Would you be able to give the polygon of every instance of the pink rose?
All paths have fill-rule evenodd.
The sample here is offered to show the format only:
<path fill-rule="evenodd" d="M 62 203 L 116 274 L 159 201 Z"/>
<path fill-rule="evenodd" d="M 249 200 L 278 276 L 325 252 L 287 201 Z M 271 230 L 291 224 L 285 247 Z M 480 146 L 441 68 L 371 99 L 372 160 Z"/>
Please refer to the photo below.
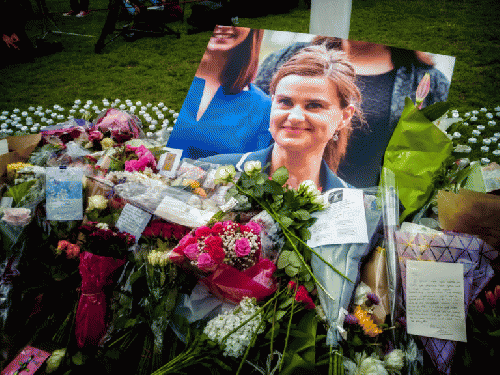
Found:
<path fill-rule="evenodd" d="M 197 242 L 195 237 L 190 234 L 187 234 L 181 239 L 178 246 L 181 247 L 181 246 L 183 247 Z"/>
<path fill-rule="evenodd" d="M 246 225 L 246 226 L 253 234 L 258 235 L 259 235 L 261 231 L 261 227 L 258 223 L 251 221 L 249 221 Z"/>
<path fill-rule="evenodd" d="M 191 244 L 187 246 L 186 246 L 184 250 L 184 253 L 189 259 L 194 261 L 197 260 L 200 254 L 200 252 L 197 244 Z"/>
<path fill-rule="evenodd" d="M 240 238 L 235 241 L 235 252 L 239 258 L 247 255 L 250 253 L 251 247 L 248 239 L 244 238 Z"/>
<path fill-rule="evenodd" d="M 80 250 L 79 246 L 76 244 L 71 244 L 71 243 L 67 246 L 66 251 L 66 256 L 68 259 L 72 259 L 78 257 Z"/>
<path fill-rule="evenodd" d="M 216 268 L 217 264 L 216 263 L 211 257 L 208 253 L 201 253 L 199 257 L 198 258 L 198 268 L 203 271 L 212 271 Z"/>

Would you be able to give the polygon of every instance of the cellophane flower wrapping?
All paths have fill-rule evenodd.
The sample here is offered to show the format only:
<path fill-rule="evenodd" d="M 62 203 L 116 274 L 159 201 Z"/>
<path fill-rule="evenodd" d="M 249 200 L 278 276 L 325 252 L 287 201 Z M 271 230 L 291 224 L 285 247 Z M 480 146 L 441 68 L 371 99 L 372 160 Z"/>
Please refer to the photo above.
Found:
<path fill-rule="evenodd" d="M 462 263 L 464 267 L 464 307 L 466 315 L 470 304 L 488 283 L 494 275 L 494 271 L 489 261 L 495 259 L 499 253 L 492 247 L 476 237 L 465 234 L 451 232 L 421 233 L 413 231 L 404 231 L 404 227 L 396 233 L 397 247 L 400 263 L 403 291 L 406 298 L 406 260 L 434 261 L 452 263 Z M 451 374 L 453 359 L 457 343 L 453 341 L 420 336 L 422 343 L 439 372 L 445 374 Z"/>
<path fill-rule="evenodd" d="M 77 341 L 77 345 L 81 348 L 85 346 L 97 346 L 105 334 L 107 326 L 106 321 L 106 296 L 104 292 L 104 287 L 112 284 L 114 274 L 119 268 L 125 264 L 125 260 L 98 255 L 85 251 L 80 254 L 80 262 L 79 269 L 82 279 L 81 290 L 81 294 L 76 315 L 76 324 L 75 333 Z"/>
<path fill-rule="evenodd" d="M 383 167 L 392 171 L 395 175 L 399 198 L 405 209 L 401 215 L 401 220 L 422 208 L 431 197 L 434 189 L 434 181 L 443 164 L 451 155 L 453 148 L 452 141 L 435 125 L 416 109 L 411 100 L 407 97 L 401 117 L 385 151 Z"/>
<path fill-rule="evenodd" d="M 315 251 L 336 269 L 352 281 L 348 281 L 333 270 L 313 253 L 311 261 L 311 265 L 313 272 L 318 280 L 327 290 L 330 295 L 334 297 L 333 301 L 322 289 L 318 289 L 318 293 L 320 301 L 330 326 L 327 335 L 327 345 L 337 346 L 342 337 L 337 327 L 337 321 L 341 308 L 347 310 L 352 298 L 354 290 L 360 275 L 360 264 L 362 259 L 373 249 L 375 245 L 380 239 L 379 235 L 382 224 L 382 211 L 376 200 L 377 188 L 369 188 L 364 190 L 365 215 L 366 219 L 369 243 L 361 243 L 335 244 L 320 246 L 313 249 Z"/>
<path fill-rule="evenodd" d="M 94 122 L 93 130 L 98 130 L 103 133 L 110 133 L 112 138 L 118 143 L 122 143 L 133 138 L 144 138 L 144 134 L 142 130 L 142 124 L 138 117 L 125 111 L 114 108 L 110 108 L 103 111 Z"/>

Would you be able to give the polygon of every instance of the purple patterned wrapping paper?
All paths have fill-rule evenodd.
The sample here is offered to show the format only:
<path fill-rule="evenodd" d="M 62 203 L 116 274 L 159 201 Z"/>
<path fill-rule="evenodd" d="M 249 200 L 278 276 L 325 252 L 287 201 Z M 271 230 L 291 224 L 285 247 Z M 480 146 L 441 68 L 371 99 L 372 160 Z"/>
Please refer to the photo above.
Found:
<path fill-rule="evenodd" d="M 480 239 L 466 234 L 450 232 L 441 232 L 434 234 L 415 233 L 398 231 L 396 235 L 397 246 L 404 296 L 406 296 L 406 260 L 436 261 L 450 263 L 462 263 L 464 267 L 464 306 L 466 315 L 471 303 L 494 276 L 494 272 L 489 261 L 498 257 L 498 252 L 492 247 Z M 453 341 L 420 336 L 422 343 L 439 372 L 443 374 L 450 374 L 457 343 Z"/>

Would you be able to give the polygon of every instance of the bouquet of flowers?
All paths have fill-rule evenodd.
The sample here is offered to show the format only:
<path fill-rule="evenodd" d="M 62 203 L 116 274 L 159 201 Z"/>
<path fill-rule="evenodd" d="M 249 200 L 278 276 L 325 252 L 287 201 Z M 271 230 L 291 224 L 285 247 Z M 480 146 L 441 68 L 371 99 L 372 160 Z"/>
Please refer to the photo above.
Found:
<path fill-rule="evenodd" d="M 204 274 L 209 273 L 207 277 L 202 278 L 201 282 L 207 286 L 212 293 L 224 299 L 239 303 L 243 297 L 253 297 L 260 300 L 274 292 L 275 287 L 271 277 L 276 268 L 271 261 L 261 258 L 260 225 L 251 221 L 243 225 L 232 221 L 216 222 L 212 227 L 204 226 L 198 228 L 191 233 L 185 236 L 173 250 L 173 261 L 181 263 L 186 262 Z"/>
<path fill-rule="evenodd" d="M 76 316 L 76 330 L 77 344 L 81 348 L 87 345 L 97 346 L 106 331 L 106 297 L 104 291 L 104 287 L 112 284 L 115 271 L 125 264 L 125 257 L 130 247 L 135 241 L 135 237 L 102 223 L 90 222 L 81 226 L 80 230 L 84 237 L 80 245 L 80 263 L 79 268 L 82 279 L 81 295 Z"/>

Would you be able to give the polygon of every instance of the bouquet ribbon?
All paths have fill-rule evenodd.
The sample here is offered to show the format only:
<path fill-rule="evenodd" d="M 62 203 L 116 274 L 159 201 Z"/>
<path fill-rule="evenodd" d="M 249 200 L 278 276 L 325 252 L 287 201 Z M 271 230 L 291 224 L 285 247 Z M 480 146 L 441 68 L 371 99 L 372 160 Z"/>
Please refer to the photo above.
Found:
<path fill-rule="evenodd" d="M 222 263 L 212 274 L 200 280 L 212 293 L 221 299 L 239 303 L 245 297 L 252 297 L 261 300 L 272 294 L 277 289 L 272 275 L 276 269 L 275 264 L 267 259 L 261 259 L 258 263 L 242 272 L 233 267 Z"/>
<path fill-rule="evenodd" d="M 97 346 L 99 342 L 106 332 L 106 296 L 103 290 L 104 286 L 112 284 L 112 276 L 116 270 L 125 264 L 125 260 L 96 255 L 88 252 L 82 252 L 80 255 L 80 262 L 79 269 L 82 279 L 81 289 L 82 293 L 80 298 L 76 315 L 76 326 L 75 333 L 78 346 L 81 348 L 87 345 Z"/>

